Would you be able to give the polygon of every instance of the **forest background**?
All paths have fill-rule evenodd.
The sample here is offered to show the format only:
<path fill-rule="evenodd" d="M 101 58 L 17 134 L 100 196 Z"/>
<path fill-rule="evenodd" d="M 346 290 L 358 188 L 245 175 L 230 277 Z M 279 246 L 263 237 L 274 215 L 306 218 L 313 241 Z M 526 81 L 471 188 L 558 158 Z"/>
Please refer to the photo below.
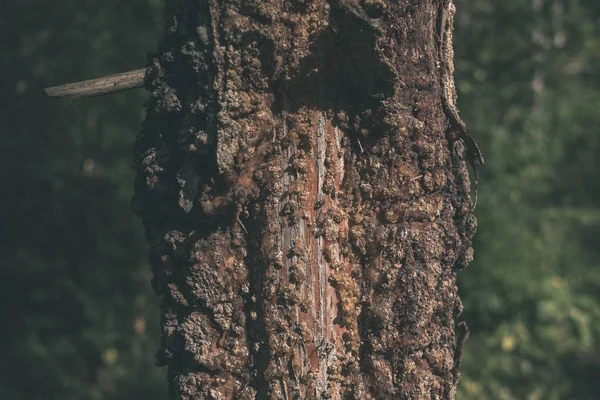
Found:
<path fill-rule="evenodd" d="M 158 302 L 150 288 L 151 271 L 146 260 L 147 247 L 140 221 L 128 207 L 132 193 L 131 148 L 143 120 L 146 92 L 139 90 L 101 98 L 78 100 L 48 100 L 40 90 L 45 87 L 145 67 L 147 53 L 155 51 L 163 25 L 162 0 L 0 0 L 0 256 L 0 302 L 4 309 L 0 327 L 0 398 L 7 400 L 98 400 L 142 398 L 150 400 L 166 399 L 165 371 L 153 366 L 159 337 Z M 474 262 L 458 276 L 471 336 L 466 345 L 458 398 L 516 400 L 597 399 L 600 388 L 600 132 L 600 2 L 596 0 L 455 0 L 458 9 L 455 44 L 460 113 L 485 153 L 487 163 L 481 171 Z"/>

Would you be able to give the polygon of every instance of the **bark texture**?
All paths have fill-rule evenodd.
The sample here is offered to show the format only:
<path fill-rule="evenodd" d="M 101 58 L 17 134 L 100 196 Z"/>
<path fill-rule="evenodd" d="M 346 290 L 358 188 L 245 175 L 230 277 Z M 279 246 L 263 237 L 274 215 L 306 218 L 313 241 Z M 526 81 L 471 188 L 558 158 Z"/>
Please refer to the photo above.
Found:
<path fill-rule="evenodd" d="M 136 193 L 131 205 L 142 218 L 149 238 L 154 290 L 162 297 L 162 343 L 156 363 L 168 366 L 171 399 L 453 399 L 460 357 L 455 335 L 455 320 L 461 309 L 455 274 L 470 262 L 476 221 L 470 209 L 470 187 L 467 169 L 443 106 L 443 11 L 450 6 L 449 0 L 329 0 L 167 0 L 167 30 L 156 54 L 150 56 L 146 84 L 151 93 L 146 121 L 135 146 Z"/>

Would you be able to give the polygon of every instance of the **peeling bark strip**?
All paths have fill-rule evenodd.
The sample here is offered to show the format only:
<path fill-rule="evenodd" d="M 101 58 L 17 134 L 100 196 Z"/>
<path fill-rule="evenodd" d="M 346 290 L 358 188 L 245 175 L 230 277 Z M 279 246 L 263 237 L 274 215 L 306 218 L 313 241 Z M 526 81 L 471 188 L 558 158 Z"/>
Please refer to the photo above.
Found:
<path fill-rule="evenodd" d="M 162 298 L 162 343 L 156 363 L 168 366 L 171 399 L 454 399 L 461 351 L 456 352 L 455 321 L 462 308 L 456 286 L 456 273 L 470 262 L 476 221 L 470 209 L 470 184 L 465 162 L 445 134 L 452 124 L 444 108 L 442 82 L 449 78 L 442 68 L 444 62 L 443 35 L 449 34 L 440 22 L 450 1 L 316 0 L 168 0 L 166 35 L 150 61 L 146 78 L 151 97 L 147 104 L 148 116 L 135 146 L 136 193 L 131 205 L 143 219 L 151 246 L 150 259 L 154 271 L 153 288 Z"/>

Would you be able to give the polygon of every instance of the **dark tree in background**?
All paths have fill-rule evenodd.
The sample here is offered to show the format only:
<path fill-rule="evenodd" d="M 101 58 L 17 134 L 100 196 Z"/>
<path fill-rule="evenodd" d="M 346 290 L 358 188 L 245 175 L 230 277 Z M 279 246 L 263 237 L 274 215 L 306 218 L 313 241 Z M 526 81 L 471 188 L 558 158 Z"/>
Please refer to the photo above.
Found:
<path fill-rule="evenodd" d="M 147 118 L 135 146 L 136 193 L 131 204 L 143 220 L 150 243 L 154 290 L 162 297 L 162 345 L 157 355 L 158 363 L 167 366 L 172 399 L 381 399 L 454 398 L 465 326 L 455 335 L 455 321 L 462 308 L 456 286 L 456 273 L 472 259 L 471 239 L 476 229 L 463 146 L 468 158 L 477 158 L 477 150 L 456 112 L 451 49 L 453 5 L 450 1 L 300 1 L 168 0 L 166 33 L 147 69 L 146 84 L 151 93 Z"/>

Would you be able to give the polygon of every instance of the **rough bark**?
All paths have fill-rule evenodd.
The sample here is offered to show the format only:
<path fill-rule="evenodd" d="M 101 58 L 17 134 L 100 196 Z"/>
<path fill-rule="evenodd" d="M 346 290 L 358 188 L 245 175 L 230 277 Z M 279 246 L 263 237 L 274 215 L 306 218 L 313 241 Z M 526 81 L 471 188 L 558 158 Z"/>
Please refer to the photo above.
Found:
<path fill-rule="evenodd" d="M 443 103 L 443 13 L 450 5 L 448 0 L 345 1 L 301 0 L 168 0 L 166 33 L 156 54 L 151 55 L 145 82 L 151 93 L 146 121 L 135 146 L 136 193 L 131 205 L 142 218 L 149 238 L 154 290 L 162 297 L 162 345 L 156 356 L 158 365 L 167 365 L 171 399 L 453 399 L 462 342 L 455 337 L 455 320 L 461 309 L 455 274 L 469 263 L 476 221 L 471 212 L 469 176 Z"/>

